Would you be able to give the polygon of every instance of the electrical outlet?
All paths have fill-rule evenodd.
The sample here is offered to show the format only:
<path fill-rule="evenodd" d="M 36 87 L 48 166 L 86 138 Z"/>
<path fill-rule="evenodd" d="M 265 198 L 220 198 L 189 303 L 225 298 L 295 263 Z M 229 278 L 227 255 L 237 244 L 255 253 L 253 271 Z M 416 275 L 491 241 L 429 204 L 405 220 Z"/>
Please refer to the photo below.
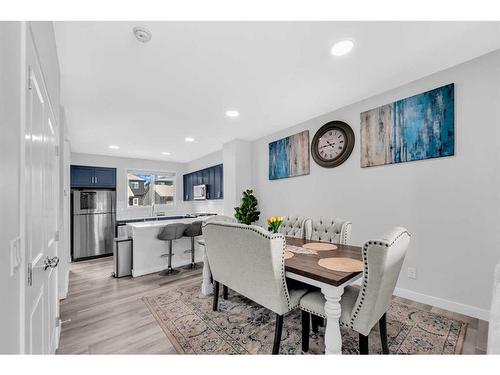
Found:
<path fill-rule="evenodd" d="M 20 237 L 17 237 L 10 241 L 10 276 L 14 276 L 15 272 L 18 270 L 21 265 L 21 248 L 20 244 L 21 240 Z"/>
<path fill-rule="evenodd" d="M 408 278 L 413 279 L 417 279 L 417 269 L 413 267 L 408 267 L 407 273 L 408 277 Z"/>

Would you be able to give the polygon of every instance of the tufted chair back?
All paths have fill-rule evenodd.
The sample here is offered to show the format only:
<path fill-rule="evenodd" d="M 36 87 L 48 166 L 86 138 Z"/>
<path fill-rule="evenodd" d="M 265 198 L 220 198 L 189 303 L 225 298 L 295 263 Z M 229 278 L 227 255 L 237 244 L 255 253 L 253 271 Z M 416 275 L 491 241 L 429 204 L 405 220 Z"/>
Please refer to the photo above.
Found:
<path fill-rule="evenodd" d="M 410 239 L 410 233 L 404 228 L 400 227 L 396 227 L 377 240 L 372 240 L 365 243 L 362 253 L 364 265 L 363 280 L 359 294 L 351 314 L 349 326 L 356 331 L 367 336 L 372 328 L 387 310 L 409 245 Z"/>
<path fill-rule="evenodd" d="M 213 222 L 205 223 L 203 230 L 205 238 L 206 250 L 212 273 L 213 279 L 278 314 L 283 315 L 291 310 L 290 301 L 285 275 L 283 254 L 285 247 L 285 237 L 281 234 L 273 234 L 258 226 L 233 223 Z"/>
<path fill-rule="evenodd" d="M 310 227 L 310 220 L 303 217 L 297 216 L 285 216 L 280 231 L 284 236 L 297 238 L 304 239 L 306 238 L 306 232 L 309 225 Z"/>
<path fill-rule="evenodd" d="M 342 244 L 346 244 L 350 241 L 352 224 L 351 222 L 342 219 L 334 218 L 321 218 L 317 220 L 312 220 L 310 236 L 307 239 L 326 242 Z"/>

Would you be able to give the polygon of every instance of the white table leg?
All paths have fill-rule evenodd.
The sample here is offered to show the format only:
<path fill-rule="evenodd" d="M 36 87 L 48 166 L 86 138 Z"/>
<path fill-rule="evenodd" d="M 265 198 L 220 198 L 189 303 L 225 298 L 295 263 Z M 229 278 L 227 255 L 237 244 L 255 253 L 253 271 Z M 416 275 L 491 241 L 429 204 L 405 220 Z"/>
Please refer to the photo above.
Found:
<path fill-rule="evenodd" d="M 203 261 L 202 282 L 201 291 L 203 295 L 209 295 L 213 293 L 213 286 L 211 280 L 211 272 L 209 264 L 205 249 L 205 246 L 201 246 L 203 253 Z"/>
<path fill-rule="evenodd" d="M 325 336 L 325 354 L 342 354 L 342 341 L 340 329 L 339 319 L 341 315 L 341 309 L 340 300 L 344 291 L 344 287 L 324 286 L 321 290 L 326 300 L 325 305 L 325 313 L 327 317 L 326 321 Z"/>

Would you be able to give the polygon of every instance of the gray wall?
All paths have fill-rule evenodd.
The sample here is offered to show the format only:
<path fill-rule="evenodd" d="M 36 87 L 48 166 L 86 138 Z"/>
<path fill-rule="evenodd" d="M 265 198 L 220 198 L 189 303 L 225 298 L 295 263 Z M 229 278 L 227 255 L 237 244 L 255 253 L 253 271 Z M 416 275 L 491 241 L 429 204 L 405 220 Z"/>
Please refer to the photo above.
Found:
<path fill-rule="evenodd" d="M 411 246 L 398 283 L 398 293 L 406 297 L 487 319 L 490 300 L 494 266 L 499 260 L 500 185 L 499 166 L 500 50 L 474 60 L 344 108 L 331 112 L 258 140 L 253 145 L 253 184 L 259 199 L 262 216 L 296 214 L 313 217 L 326 216 L 346 218 L 353 221 L 353 243 L 359 245 L 368 239 L 375 238 L 391 227 L 398 225 L 406 226 L 412 234 Z M 456 154 L 452 157 L 360 169 L 359 135 L 360 112 L 447 84 L 455 82 L 455 106 Z M 272 181 L 268 180 L 268 142 L 308 129 L 311 137 L 324 123 L 339 119 L 350 124 L 356 135 L 356 145 L 350 158 L 342 166 L 332 169 L 321 168 L 311 159 L 311 173 L 307 176 Z M 407 267 L 416 267 L 418 279 L 414 280 L 407 278 Z"/>
<path fill-rule="evenodd" d="M 19 335 L 20 323 L 20 302 L 19 298 L 20 288 L 20 275 L 17 271 L 11 278 L 10 273 L 10 241 L 19 236 L 20 232 L 19 190 L 20 166 L 20 140 L 21 106 L 20 102 L 21 76 L 21 24 L 17 22 L 0 22 L 0 54 L 1 58 L 0 67 L 0 100 L 1 104 L 0 117 L 1 130 L 0 145 L 0 175 L 10 177 L 0 185 L 0 191 L 3 198 L 0 219 L 0 295 L 2 299 L 2 307 L 0 311 L 0 331 L 2 332 L 0 342 L 0 354 L 13 353 L 18 353 L 20 345 Z"/>

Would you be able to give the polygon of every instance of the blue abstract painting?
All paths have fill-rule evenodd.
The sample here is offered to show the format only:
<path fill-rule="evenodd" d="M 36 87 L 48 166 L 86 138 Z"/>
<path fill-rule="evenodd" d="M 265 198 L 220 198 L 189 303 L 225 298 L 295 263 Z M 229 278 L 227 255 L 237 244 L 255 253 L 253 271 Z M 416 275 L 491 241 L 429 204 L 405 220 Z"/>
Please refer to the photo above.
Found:
<path fill-rule="evenodd" d="M 300 133 L 269 143 L 269 179 L 272 180 L 305 175 L 310 173 L 309 140 L 309 131 L 307 130 Z"/>
<path fill-rule="evenodd" d="M 450 84 L 361 113 L 361 167 L 366 167 L 450 156 L 454 155 L 454 84 Z"/>

